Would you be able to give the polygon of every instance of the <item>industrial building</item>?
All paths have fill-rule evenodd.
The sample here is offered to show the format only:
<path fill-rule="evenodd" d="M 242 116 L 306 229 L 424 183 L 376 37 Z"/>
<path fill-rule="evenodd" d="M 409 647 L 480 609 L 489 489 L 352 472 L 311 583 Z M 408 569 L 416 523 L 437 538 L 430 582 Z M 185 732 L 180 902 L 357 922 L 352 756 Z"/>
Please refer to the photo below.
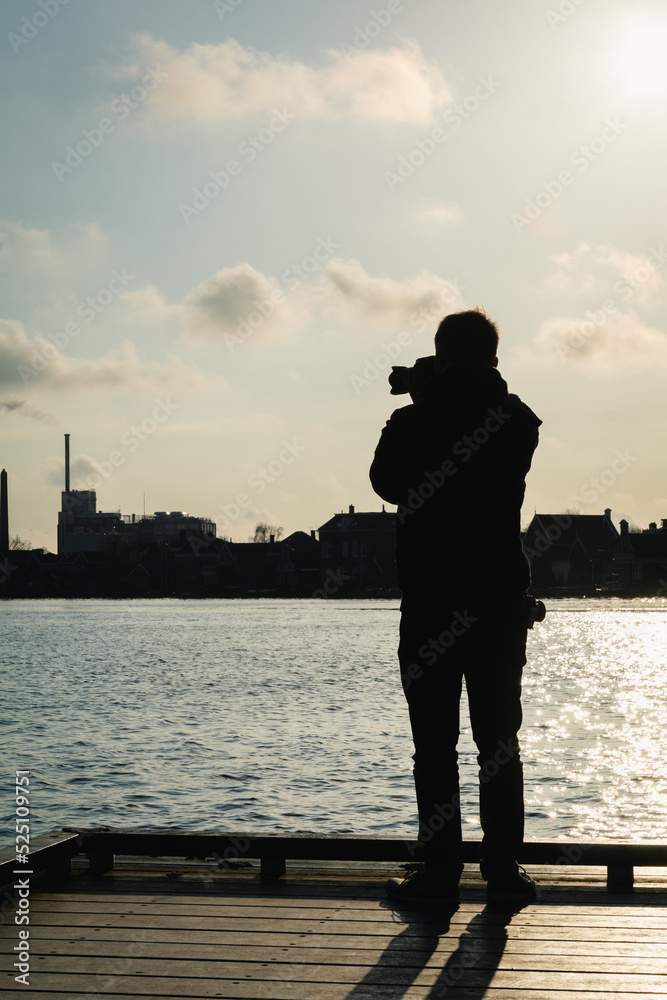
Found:
<path fill-rule="evenodd" d="M 70 485 L 70 457 L 69 434 L 65 434 L 65 488 L 61 495 L 61 509 L 58 515 L 58 555 L 77 553 L 111 552 L 117 542 L 123 539 L 137 544 L 146 545 L 156 542 L 183 542 L 192 539 L 208 542 L 216 538 L 216 524 L 209 518 L 194 517 L 182 511 L 162 511 L 149 515 L 122 515 L 118 512 L 97 512 L 96 490 L 71 490 Z"/>

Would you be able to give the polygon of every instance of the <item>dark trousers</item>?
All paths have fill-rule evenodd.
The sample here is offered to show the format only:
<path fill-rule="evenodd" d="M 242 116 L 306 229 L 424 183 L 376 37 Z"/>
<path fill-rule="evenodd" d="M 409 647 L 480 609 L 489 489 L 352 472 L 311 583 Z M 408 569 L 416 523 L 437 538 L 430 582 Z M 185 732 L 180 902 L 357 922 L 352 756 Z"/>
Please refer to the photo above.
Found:
<path fill-rule="evenodd" d="M 521 724 L 521 678 L 526 659 L 527 618 L 522 594 L 493 605 L 481 602 L 405 595 L 401 607 L 399 659 L 414 741 L 414 775 L 418 807 L 420 859 L 445 863 L 458 860 L 462 840 L 458 766 L 459 710 L 463 678 L 465 676 L 473 738 L 478 749 L 480 818 L 483 834 L 481 856 L 492 865 L 518 859 L 522 845 L 524 821 L 522 765 L 517 734 Z"/>

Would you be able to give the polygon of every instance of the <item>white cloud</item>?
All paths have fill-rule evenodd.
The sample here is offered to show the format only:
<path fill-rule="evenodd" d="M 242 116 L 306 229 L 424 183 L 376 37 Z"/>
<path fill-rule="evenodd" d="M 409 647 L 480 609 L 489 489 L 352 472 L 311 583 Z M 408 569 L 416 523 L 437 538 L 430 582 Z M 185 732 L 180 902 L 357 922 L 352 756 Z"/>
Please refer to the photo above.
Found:
<path fill-rule="evenodd" d="M 134 346 L 125 340 L 119 349 L 97 360 L 72 358 L 62 353 L 48 340 L 38 334 L 31 340 L 20 322 L 0 319 L 0 386 L 37 385 L 61 390 L 78 389 L 111 388 L 121 385 L 132 385 L 151 388 L 177 384 L 195 384 L 203 380 L 202 374 L 194 364 L 185 364 L 179 357 L 167 355 L 165 362 L 145 362 L 139 356 Z"/>
<path fill-rule="evenodd" d="M 603 377 L 610 376 L 621 376 L 631 371 L 648 372 L 667 369 L 667 336 L 664 332 L 647 326 L 634 314 L 615 314 L 607 317 L 599 326 L 590 321 L 586 324 L 583 320 L 564 317 L 554 318 L 543 323 L 534 340 L 534 349 L 522 352 L 523 360 L 528 362 L 556 360 L 572 364 L 588 375 Z"/>
<path fill-rule="evenodd" d="M 328 263 L 323 276 L 323 281 L 328 290 L 329 305 L 333 308 L 341 304 L 354 320 L 389 324 L 393 327 L 403 326 L 418 313 L 428 315 L 433 321 L 462 306 L 461 294 L 455 282 L 449 282 L 430 272 L 422 271 L 414 278 L 401 282 L 385 277 L 373 277 L 369 275 L 359 261 L 336 258 Z"/>
<path fill-rule="evenodd" d="M 441 224 L 447 224 L 459 222 L 462 218 L 462 213 L 460 208 L 453 202 L 441 202 L 433 200 L 424 200 L 415 211 L 415 215 L 420 221 L 429 222 L 435 222 Z"/>
<path fill-rule="evenodd" d="M 324 322 L 335 328 L 339 336 L 350 330 L 356 339 L 358 333 L 353 327 L 381 324 L 385 329 L 399 329 L 410 323 L 433 324 L 452 311 L 463 307 L 462 291 L 455 280 L 446 280 L 426 270 L 404 281 L 370 275 L 358 260 L 333 258 L 309 281 L 304 281 L 295 289 L 283 288 L 276 277 L 266 275 L 246 263 L 223 269 L 190 291 L 181 303 L 169 304 L 153 285 L 125 293 L 123 299 L 141 318 L 162 321 L 177 317 L 186 336 L 202 335 L 217 338 L 233 352 L 244 342 L 261 340 L 265 344 L 283 343 L 286 337 L 293 339 L 309 324 Z"/>
<path fill-rule="evenodd" d="M 275 278 L 265 276 L 247 263 L 242 263 L 230 268 L 223 269 L 188 293 L 181 311 L 184 328 L 187 333 L 204 334 L 215 336 L 230 335 L 243 339 L 272 330 L 283 330 L 297 322 L 295 305 L 291 303 Z"/>
<path fill-rule="evenodd" d="M 642 256 L 619 250 L 609 244 L 591 244 L 584 242 L 572 250 L 553 255 L 551 259 L 557 268 L 545 281 L 548 289 L 576 294 L 585 293 L 588 297 L 596 296 L 602 299 L 610 299 L 620 302 L 632 299 L 638 302 L 651 300 L 665 288 L 665 279 L 661 271 L 662 266 L 661 253 L 657 255 L 649 250 Z"/>
<path fill-rule="evenodd" d="M 437 109 L 452 100 L 450 91 L 440 71 L 425 59 L 417 43 L 404 40 L 402 47 L 385 50 L 359 51 L 347 58 L 340 52 L 331 49 L 326 53 L 327 65 L 311 66 L 285 55 L 276 55 L 245 46 L 231 38 L 217 44 L 194 44 L 186 49 L 178 49 L 145 33 L 132 39 L 138 59 L 114 70 L 116 78 L 139 78 L 145 74 L 146 66 L 157 67 L 166 76 L 145 102 L 143 113 L 163 120 L 192 119 L 202 124 L 213 125 L 258 114 L 270 114 L 274 107 L 285 107 L 299 118 L 328 118 L 405 122 L 424 124 L 432 120 Z"/>
<path fill-rule="evenodd" d="M 0 248 L 3 256 L 3 270 L 11 263 L 14 266 L 25 266 L 34 280 L 36 268 L 42 271 L 69 274 L 73 268 L 80 269 L 81 265 L 99 254 L 107 245 L 107 238 L 97 223 L 74 223 L 64 235 L 56 239 L 51 230 L 26 227 L 22 223 L 4 219 L 0 221 L 3 238 Z"/>
<path fill-rule="evenodd" d="M 180 307 L 168 304 L 155 286 L 150 285 L 135 289 L 128 289 L 121 294 L 120 298 L 128 307 L 136 317 L 153 322 L 164 323 L 173 319 L 181 319 Z"/>

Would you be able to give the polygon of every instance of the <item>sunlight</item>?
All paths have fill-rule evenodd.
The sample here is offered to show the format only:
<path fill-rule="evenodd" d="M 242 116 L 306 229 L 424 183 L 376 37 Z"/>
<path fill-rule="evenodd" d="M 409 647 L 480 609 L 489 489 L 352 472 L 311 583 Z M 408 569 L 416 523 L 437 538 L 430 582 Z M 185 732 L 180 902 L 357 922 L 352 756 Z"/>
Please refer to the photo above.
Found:
<path fill-rule="evenodd" d="M 625 25 L 622 38 L 619 43 L 617 69 L 625 92 L 628 96 L 647 97 L 655 95 L 667 89 L 667 61 L 664 56 L 667 49 L 667 17 L 658 19 L 633 19 Z"/>

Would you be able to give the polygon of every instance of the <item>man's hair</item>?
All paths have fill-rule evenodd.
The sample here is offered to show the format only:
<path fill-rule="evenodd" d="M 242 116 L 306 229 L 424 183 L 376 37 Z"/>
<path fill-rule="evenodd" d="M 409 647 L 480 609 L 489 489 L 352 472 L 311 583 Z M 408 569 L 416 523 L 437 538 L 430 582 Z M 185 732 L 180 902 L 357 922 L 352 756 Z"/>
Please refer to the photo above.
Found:
<path fill-rule="evenodd" d="M 435 336 L 436 360 L 453 364 L 476 365 L 492 365 L 498 349 L 499 335 L 497 327 L 481 308 L 451 314 L 442 319 Z"/>

